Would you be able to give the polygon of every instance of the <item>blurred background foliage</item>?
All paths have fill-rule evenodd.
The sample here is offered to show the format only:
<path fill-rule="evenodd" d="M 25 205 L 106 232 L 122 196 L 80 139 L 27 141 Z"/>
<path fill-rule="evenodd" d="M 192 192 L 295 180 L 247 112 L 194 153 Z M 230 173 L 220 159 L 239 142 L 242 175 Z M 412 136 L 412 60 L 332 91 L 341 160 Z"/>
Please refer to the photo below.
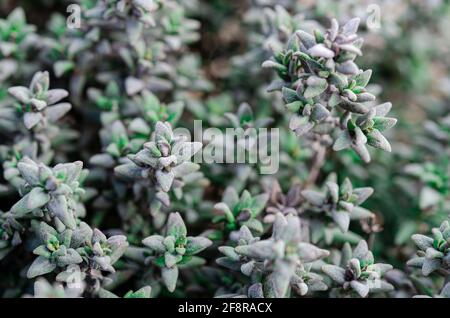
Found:
<path fill-rule="evenodd" d="M 361 34 L 365 39 L 362 56 L 356 59 L 363 69 L 373 69 L 372 83 L 378 84 L 372 88 L 382 100 L 391 101 L 393 105 L 392 112 L 398 120 L 397 126 L 389 131 L 392 153 L 372 151 L 372 162 L 366 166 L 352 151 L 328 152 L 318 180 L 320 185 L 330 172 L 337 172 L 341 181 L 348 176 L 355 187 L 369 186 L 374 188 L 374 194 L 365 206 L 376 214 L 376 218 L 354 231 L 371 239 L 375 256 L 403 270 L 414 251 L 410 236 L 415 233 L 427 233 L 446 218 L 450 211 L 450 68 L 450 0 L 379 0 L 375 1 L 291 0 L 182 0 L 188 16 L 201 22 L 199 41 L 187 46 L 190 53 L 185 69 L 179 68 L 186 81 L 187 89 L 174 94 L 175 100 L 184 100 L 189 113 L 180 120 L 189 126 L 191 117 L 204 118 L 213 126 L 220 126 L 225 111 L 236 112 L 241 103 L 248 102 L 257 118 L 270 117 L 282 122 L 283 110 L 280 95 L 267 93 L 266 89 L 273 75 L 271 71 L 261 68 L 262 62 L 270 57 L 268 47 L 270 38 L 282 39 L 299 28 L 313 28 L 316 21 L 328 26 L 331 18 L 335 17 L 342 22 L 354 16 L 361 17 Z M 311 152 L 294 136 L 286 130 L 281 141 L 285 154 L 280 165 L 292 168 L 286 176 L 286 169 L 279 169 L 278 179 L 283 189 L 288 189 L 293 181 L 306 182 L 306 163 L 311 160 Z M 53 13 L 67 14 L 66 8 L 70 1 L 54 0 L 1 0 L 0 15 L 3 19 L 14 8 L 20 6 L 26 10 L 28 23 L 36 25 L 39 33 L 44 33 Z M 202 167 L 203 171 L 210 180 L 205 196 L 208 201 L 219 202 L 225 184 L 233 183 L 238 188 L 259 189 L 254 177 L 242 178 L 216 167 Z M 93 127 L 86 126 L 81 138 L 74 140 L 79 144 L 66 154 L 69 161 L 95 152 L 99 142 L 92 134 Z M 91 224 L 115 225 L 118 221 L 108 215 L 91 213 L 87 216 Z M 68 122 L 73 124 L 84 117 L 76 100 L 72 100 L 75 110 Z M 68 77 L 51 80 L 55 87 L 67 87 Z M 12 201 L 2 199 L 0 208 L 7 211 Z M 173 102 L 169 93 L 160 96 L 162 102 Z M 195 93 L 189 92 L 196 83 L 204 88 Z M 191 73 L 196 69 L 203 76 L 201 84 L 197 74 Z M 202 231 L 196 224 L 193 233 Z M 370 22 L 380 23 L 371 27 Z"/>

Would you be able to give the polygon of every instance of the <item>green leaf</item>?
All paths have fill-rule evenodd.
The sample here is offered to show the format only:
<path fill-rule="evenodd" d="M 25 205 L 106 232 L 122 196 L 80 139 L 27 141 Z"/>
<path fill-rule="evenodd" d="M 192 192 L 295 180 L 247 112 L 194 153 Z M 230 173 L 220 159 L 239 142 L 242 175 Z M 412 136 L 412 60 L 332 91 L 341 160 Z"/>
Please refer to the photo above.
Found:
<path fill-rule="evenodd" d="M 63 61 L 58 61 L 54 63 L 53 68 L 54 71 L 56 76 L 58 78 L 62 76 L 66 73 L 75 68 L 75 63 L 71 61 L 65 60 L 61 60 Z"/>
<path fill-rule="evenodd" d="M 172 268 L 168 268 L 164 267 L 161 269 L 162 277 L 163 282 L 169 291 L 172 292 L 175 290 L 179 271 L 177 267 L 176 266 Z"/>
<path fill-rule="evenodd" d="M 369 82 L 372 75 L 372 70 L 369 69 L 354 76 L 354 81 L 355 79 L 356 83 L 357 86 L 366 87 Z"/>
<path fill-rule="evenodd" d="M 304 93 L 304 97 L 307 99 L 316 97 L 323 93 L 328 87 L 328 83 L 327 83 L 326 79 L 317 77 L 315 76 L 310 76 L 312 77 L 308 78 L 307 83 L 308 87 L 306 89 Z"/>
<path fill-rule="evenodd" d="M 46 258 L 42 256 L 38 256 L 33 262 L 28 270 L 27 275 L 28 278 L 32 278 L 46 274 L 51 272 L 56 268 L 56 264 L 52 262 L 51 262 Z"/>
<path fill-rule="evenodd" d="M 198 253 L 202 251 L 208 247 L 212 245 L 212 241 L 207 238 L 199 236 L 200 237 L 187 237 L 186 250 L 186 255 L 193 255 Z"/>
<path fill-rule="evenodd" d="M 298 100 L 299 100 L 296 91 L 286 87 L 283 87 L 282 89 L 282 93 L 284 100 L 287 104 L 292 103 Z"/>
<path fill-rule="evenodd" d="M 397 119 L 388 117 L 374 117 L 373 119 L 374 123 L 373 127 L 374 129 L 378 129 L 379 131 L 383 131 L 393 127 L 397 123 Z"/>
<path fill-rule="evenodd" d="M 180 238 L 185 238 L 187 234 L 187 230 L 181 215 L 177 212 L 170 214 L 168 219 L 167 226 L 167 235 L 170 235 L 174 236 L 177 240 Z"/>

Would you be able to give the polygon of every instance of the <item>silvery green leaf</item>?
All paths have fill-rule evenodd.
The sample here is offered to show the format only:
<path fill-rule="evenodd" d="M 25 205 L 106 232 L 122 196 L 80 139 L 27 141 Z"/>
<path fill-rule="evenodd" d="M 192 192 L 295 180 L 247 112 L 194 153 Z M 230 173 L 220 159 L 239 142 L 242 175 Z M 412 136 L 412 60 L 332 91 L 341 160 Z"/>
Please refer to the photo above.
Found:
<path fill-rule="evenodd" d="M 43 206 L 49 202 L 50 198 L 48 194 L 41 188 L 33 188 L 27 195 L 28 199 L 27 202 L 27 207 L 30 211 L 35 209 Z"/>
<path fill-rule="evenodd" d="M 95 263 L 99 266 L 101 270 L 111 272 L 109 273 L 114 273 L 115 271 L 110 262 L 110 257 L 108 256 L 94 256 L 93 259 Z"/>
<path fill-rule="evenodd" d="M 358 29 L 360 21 L 360 18 L 353 18 L 347 22 L 343 27 L 342 30 L 343 34 L 348 36 L 356 33 Z"/>
<path fill-rule="evenodd" d="M 442 195 L 436 190 L 428 186 L 426 186 L 421 190 L 419 198 L 419 205 L 422 210 L 424 210 L 434 206 L 438 204 L 442 199 Z"/>
<path fill-rule="evenodd" d="M 150 298 L 151 294 L 151 286 L 145 286 L 134 292 L 129 292 L 123 297 L 126 298 Z"/>
<path fill-rule="evenodd" d="M 327 181 L 325 184 L 326 187 L 328 191 L 328 196 L 331 197 L 332 202 L 335 204 L 337 204 L 339 200 L 339 187 L 336 183 L 331 181 Z M 345 193 L 345 191 L 341 191 L 344 193 Z"/>
<path fill-rule="evenodd" d="M 124 164 L 117 166 L 114 168 L 114 172 L 118 175 L 129 178 L 133 179 L 142 177 L 142 171 L 139 167 L 132 163 L 127 163 L 129 164 Z"/>
<path fill-rule="evenodd" d="M 227 221 L 231 223 L 235 221 L 235 218 L 228 205 L 222 202 L 221 202 L 214 205 L 214 210 L 219 212 L 223 214 L 225 217 Z"/>
<path fill-rule="evenodd" d="M 111 155 L 107 154 L 98 154 L 96 155 L 91 156 L 89 162 L 93 165 L 99 166 L 101 167 L 110 168 L 114 167 L 116 163 L 114 159 Z"/>
<path fill-rule="evenodd" d="M 62 256 L 58 257 L 57 262 L 58 266 L 62 267 L 73 264 L 78 264 L 82 262 L 83 260 L 79 254 L 74 249 L 70 248 L 68 249 L 67 250 L 67 254 Z"/>
<path fill-rule="evenodd" d="M 359 116 L 356 120 L 356 125 L 365 130 L 369 129 L 373 127 L 373 119 L 374 119 L 376 114 L 376 110 L 373 108 L 371 108 L 367 113 L 361 116 Z"/>
<path fill-rule="evenodd" d="M 255 262 L 253 260 L 241 265 L 240 269 L 243 274 L 247 276 L 251 276 L 252 273 L 255 266 Z"/>
<path fill-rule="evenodd" d="M 17 44 L 8 42 L 3 42 L 1 43 L 0 44 L 0 52 L 1 52 L 3 56 L 7 56 L 8 57 L 12 55 L 17 49 Z"/>
<path fill-rule="evenodd" d="M 312 262 L 323 258 L 328 256 L 329 254 L 328 250 L 321 249 L 309 243 L 305 243 L 303 242 L 298 244 L 298 254 L 301 260 L 306 263 Z"/>
<path fill-rule="evenodd" d="M 358 73 L 359 71 L 359 69 L 357 65 L 352 61 L 347 61 L 341 64 L 337 64 L 336 69 L 339 72 L 343 74 L 349 75 L 353 75 Z"/>
<path fill-rule="evenodd" d="M 389 283 L 383 280 L 379 280 L 375 286 L 370 288 L 370 292 L 376 293 L 381 292 L 390 292 L 396 289 L 395 288 L 395 287 Z"/>
<path fill-rule="evenodd" d="M 314 127 L 314 123 L 310 122 L 308 117 L 302 117 L 295 115 L 291 117 L 289 124 L 289 128 L 295 132 L 297 136 L 299 136 L 303 135 L 309 131 Z"/>
<path fill-rule="evenodd" d="M 221 253 L 232 259 L 236 261 L 239 261 L 240 257 L 239 254 L 236 253 L 234 247 L 226 246 L 220 246 L 218 249 Z"/>
<path fill-rule="evenodd" d="M 144 89 L 145 85 L 143 81 L 134 77 L 130 77 L 132 76 L 128 77 L 127 78 L 125 82 L 125 87 L 126 91 L 129 96 L 132 96 L 138 93 Z"/>
<path fill-rule="evenodd" d="M 270 84 L 267 88 L 267 92 L 271 92 L 283 90 L 281 89 L 287 85 L 287 83 L 286 82 L 279 80 L 275 80 L 270 83 Z"/>
<path fill-rule="evenodd" d="M 167 268 L 171 268 L 175 265 L 180 261 L 181 261 L 182 256 L 180 255 L 174 255 L 169 252 L 165 252 L 164 254 L 165 266 L 169 267 Z"/>
<path fill-rule="evenodd" d="M 367 107 L 362 104 L 357 102 L 353 102 L 346 98 L 341 98 L 341 103 L 339 103 L 339 107 L 343 108 L 345 110 L 358 114 L 363 114 L 367 113 L 368 110 Z"/>
<path fill-rule="evenodd" d="M 353 251 L 353 257 L 361 260 L 365 259 L 369 251 L 367 243 L 365 240 L 361 240 L 358 244 Z"/>
<path fill-rule="evenodd" d="M 108 256 L 110 256 L 110 261 L 112 265 L 124 254 L 129 244 L 128 244 L 126 236 L 122 235 L 115 235 L 108 238 L 107 241 L 112 250 L 112 253 Z"/>
<path fill-rule="evenodd" d="M 27 272 L 27 277 L 31 279 L 32 278 L 46 274 L 51 272 L 56 268 L 56 264 L 55 264 L 51 262 L 46 258 L 42 256 L 38 256 L 33 262 Z"/>
<path fill-rule="evenodd" d="M 369 291 L 369 286 L 365 283 L 360 282 L 355 280 L 354 280 L 350 282 L 350 284 L 353 290 L 355 290 L 361 297 L 365 297 L 368 295 Z"/>
<path fill-rule="evenodd" d="M 369 163 L 371 159 L 370 155 L 365 145 L 363 144 L 356 144 L 358 145 L 353 145 L 352 147 L 358 155 L 365 163 Z"/>
<path fill-rule="evenodd" d="M 69 211 L 66 197 L 63 195 L 59 195 L 53 198 L 47 203 L 47 208 L 51 214 L 55 216 L 66 226 L 71 229 L 76 229 L 76 223 L 75 218 L 71 211 Z"/>
<path fill-rule="evenodd" d="M 350 219 L 350 215 L 348 212 L 342 211 L 333 211 L 332 213 L 332 217 L 334 221 L 339 227 L 343 232 L 347 232 L 349 227 Z"/>
<path fill-rule="evenodd" d="M 315 97 L 321 94 L 327 89 L 328 85 L 326 79 L 321 78 L 314 76 L 312 76 L 308 78 L 307 83 L 308 87 L 306 89 L 304 93 L 304 97 L 308 99 L 311 98 Z"/>
<path fill-rule="evenodd" d="M 313 109 L 311 116 L 311 120 L 312 119 L 316 122 L 320 122 L 327 118 L 329 115 L 330 117 L 330 112 L 327 108 L 320 104 L 316 104 Z"/>
<path fill-rule="evenodd" d="M 47 107 L 45 110 L 45 114 L 49 121 L 54 122 L 55 122 L 61 118 L 68 112 L 69 112 L 72 106 L 68 103 L 62 103 Z"/>
<path fill-rule="evenodd" d="M 153 235 L 144 239 L 142 242 L 144 245 L 157 252 L 164 253 L 166 250 L 165 246 L 163 245 L 164 237 L 163 237 L 159 235 Z"/>
<path fill-rule="evenodd" d="M 321 267 L 322 271 L 334 281 L 340 285 L 344 284 L 345 280 L 345 271 L 344 269 L 334 265 L 330 265 L 326 264 L 328 265 L 324 265 Z"/>
<path fill-rule="evenodd" d="M 348 266 L 349 267 L 356 277 L 357 280 L 360 277 L 361 273 L 361 265 L 358 259 L 357 258 L 354 258 L 350 259 Z"/>
<path fill-rule="evenodd" d="M 355 82 L 356 80 L 356 85 L 362 87 L 366 87 L 369 82 L 372 75 L 372 69 L 371 71 L 370 69 L 363 72 L 361 72 L 354 77 Z"/>
<path fill-rule="evenodd" d="M 286 87 L 283 87 L 282 89 L 282 93 L 284 101 L 289 104 L 290 103 L 294 102 L 298 100 L 298 96 L 296 91 Z"/>
<path fill-rule="evenodd" d="M 130 123 L 128 127 L 131 131 L 139 133 L 139 134 L 148 135 L 150 134 L 150 128 L 146 122 L 141 118 L 134 118 Z"/>
<path fill-rule="evenodd" d="M 326 59 L 330 59 L 334 57 L 335 56 L 334 52 L 326 47 L 325 46 L 324 44 L 320 43 L 319 43 L 310 48 L 308 51 L 309 54 L 314 57 L 321 57 Z"/>
<path fill-rule="evenodd" d="M 272 259 L 276 257 L 274 252 L 275 246 L 275 242 L 268 240 L 264 240 L 262 241 L 256 242 L 250 245 L 244 245 L 235 247 L 235 251 L 239 254 L 250 257 L 260 259 Z"/>
<path fill-rule="evenodd" d="M 200 168 L 201 167 L 197 164 L 192 162 L 184 162 L 172 169 L 172 170 L 174 174 L 175 178 L 179 178 L 192 173 L 199 170 Z"/>
<path fill-rule="evenodd" d="M 103 288 L 99 288 L 101 289 L 98 292 L 98 297 L 107 299 L 110 298 L 118 298 L 120 297 L 111 292 Z"/>
<path fill-rule="evenodd" d="M 321 193 L 316 191 L 310 190 L 305 190 L 301 192 L 302 196 L 310 203 L 315 206 L 321 206 L 324 202 L 325 198 L 324 194 Z"/>
<path fill-rule="evenodd" d="M 77 248 L 83 244 L 91 240 L 93 233 L 92 229 L 84 222 L 80 222 L 80 223 L 77 227 L 73 232 L 71 243 L 71 247 Z"/>
<path fill-rule="evenodd" d="M 263 291 L 263 287 L 261 283 L 255 283 L 248 288 L 248 297 L 251 298 L 264 298 Z"/>
<path fill-rule="evenodd" d="M 55 76 L 59 78 L 68 72 L 74 69 L 75 65 L 76 64 L 72 61 L 68 60 L 59 60 L 61 61 L 56 61 L 53 65 L 53 70 L 55 74 Z"/>
<path fill-rule="evenodd" d="M 216 263 L 219 265 L 232 270 L 235 271 L 240 271 L 241 265 L 240 261 L 237 261 L 227 257 L 221 257 L 217 259 L 216 258 Z"/>
<path fill-rule="evenodd" d="M 28 112 L 24 114 L 24 124 L 27 129 L 30 129 L 37 125 L 43 118 L 42 113 Z"/>
<path fill-rule="evenodd" d="M 261 66 L 264 68 L 272 68 L 279 71 L 284 72 L 282 71 L 287 71 L 287 67 L 281 64 L 271 60 L 267 60 L 263 62 Z"/>
<path fill-rule="evenodd" d="M 391 128 L 396 125 L 397 121 L 397 119 L 396 118 L 384 117 L 376 117 L 373 119 L 374 121 L 373 129 L 378 129 L 379 131 L 383 131 L 388 129 Z"/>
<path fill-rule="evenodd" d="M 167 222 L 167 235 L 171 235 L 175 237 L 176 238 L 182 238 L 186 237 L 187 232 L 186 227 L 183 220 L 178 212 L 176 212 L 170 214 Z"/>
<path fill-rule="evenodd" d="M 170 155 L 170 156 L 158 158 L 158 167 L 159 169 L 163 169 L 167 167 L 171 167 L 177 164 L 177 157 L 174 155 Z"/>
<path fill-rule="evenodd" d="M 343 44 L 339 45 L 339 48 L 344 51 L 361 56 L 362 54 L 362 53 L 361 49 L 354 45 L 350 44 Z"/>
<path fill-rule="evenodd" d="M 407 265 L 413 267 L 422 268 L 423 265 L 425 260 L 425 257 L 415 257 L 407 261 Z"/>
<path fill-rule="evenodd" d="M 107 240 L 106 235 L 102 233 L 99 229 L 95 228 L 93 231 L 92 240 L 92 242 L 96 243 L 99 242 L 105 242 Z"/>
<path fill-rule="evenodd" d="M 443 288 L 440 294 L 444 297 L 449 298 L 450 298 L 450 282 L 446 284 Z"/>
<path fill-rule="evenodd" d="M 163 205 L 167 207 L 170 206 L 170 198 L 167 192 L 162 191 L 158 191 L 155 196 L 157 200 L 163 204 Z"/>
<path fill-rule="evenodd" d="M 390 102 L 386 102 L 386 103 L 381 104 L 374 107 L 374 108 L 376 112 L 376 116 L 379 117 L 383 117 L 387 115 L 391 109 L 392 108 L 392 104 Z"/>
<path fill-rule="evenodd" d="M 393 266 L 389 264 L 378 263 L 376 264 L 371 265 L 368 267 L 371 271 L 375 271 L 378 273 L 382 275 L 387 272 L 393 269 Z"/>
<path fill-rule="evenodd" d="M 367 136 L 367 144 L 368 144 L 376 148 L 378 148 L 386 151 L 391 152 L 391 147 L 387 139 L 381 134 L 379 130 L 375 129 L 374 128 Z"/>
<path fill-rule="evenodd" d="M 377 98 L 372 94 L 367 92 L 365 92 L 357 95 L 357 102 L 361 103 L 373 101 Z"/>
<path fill-rule="evenodd" d="M 295 35 L 299 38 L 301 42 L 305 47 L 307 49 L 309 49 L 315 45 L 316 45 L 315 37 L 312 35 L 304 31 L 300 30 L 299 30 L 295 32 Z"/>
<path fill-rule="evenodd" d="M 17 216 L 17 217 L 21 217 L 35 209 L 39 208 L 47 204 L 50 200 L 50 196 L 41 188 L 34 188 L 21 199 L 11 208 L 10 212 Z"/>
<path fill-rule="evenodd" d="M 426 252 L 425 257 L 428 259 L 439 259 L 443 257 L 445 255 L 442 252 L 438 251 L 432 247 L 430 247 L 426 249 Z"/>
<path fill-rule="evenodd" d="M 286 233 L 289 232 L 285 230 L 290 230 L 292 229 L 288 229 L 288 221 L 285 216 L 281 213 L 277 213 L 275 217 L 275 220 L 273 225 L 272 236 L 275 240 L 289 240 L 294 235 L 291 233 Z M 294 218 L 296 219 L 291 219 L 292 223 L 296 222 L 295 226 L 298 231 L 300 225 L 299 222 L 298 218 Z"/>
<path fill-rule="evenodd" d="M 355 144 L 360 145 L 365 145 L 367 142 L 367 138 L 363 132 L 359 127 L 356 127 L 354 131 L 355 136 L 354 140 Z"/>
<path fill-rule="evenodd" d="M 168 141 L 172 140 L 173 138 L 173 133 L 170 125 L 168 122 L 164 122 L 158 121 L 155 126 L 156 138 L 156 142 L 163 140 Z"/>
<path fill-rule="evenodd" d="M 165 267 L 161 269 L 162 277 L 164 283 L 167 288 L 172 293 L 175 289 L 178 276 L 178 269 L 176 266 L 172 268 L 167 268 Z"/>
<path fill-rule="evenodd" d="M 28 163 L 23 161 L 17 164 L 17 167 L 21 175 L 29 185 L 34 186 L 36 186 L 40 184 L 39 172 L 39 168 L 36 164 L 32 163 Z"/>
<path fill-rule="evenodd" d="M 172 171 L 168 171 L 158 170 L 155 172 L 155 176 L 159 186 L 160 186 L 163 191 L 168 192 L 170 189 L 172 185 L 174 178 L 174 172 Z"/>
<path fill-rule="evenodd" d="M 14 97 L 22 103 L 26 104 L 30 102 L 30 94 L 28 88 L 21 86 L 15 86 L 17 87 L 12 87 L 8 89 L 8 93 Z"/>
<path fill-rule="evenodd" d="M 47 248 L 45 245 L 40 245 L 33 250 L 33 254 L 40 256 L 42 256 L 46 258 L 50 258 L 51 254 L 51 253 Z"/>
<path fill-rule="evenodd" d="M 355 202 L 355 204 L 359 205 L 366 201 L 368 197 L 369 197 L 373 194 L 374 190 L 373 188 L 369 187 L 360 187 L 362 188 L 357 188 L 353 189 L 352 194 L 354 194 L 357 198 Z"/>
<path fill-rule="evenodd" d="M 253 230 L 253 231 L 258 233 L 262 233 L 264 229 L 262 224 L 258 219 L 252 218 L 242 224 L 246 226 L 251 230 Z"/>
<path fill-rule="evenodd" d="M 49 73 L 46 71 L 42 72 L 38 71 L 40 72 L 35 73 L 32 79 L 30 86 L 30 90 L 34 93 L 39 93 L 39 90 L 43 91 L 47 91 L 49 86 Z"/>
<path fill-rule="evenodd" d="M 212 245 L 212 241 L 207 238 L 199 236 L 200 237 L 187 237 L 186 250 L 186 254 L 189 255 L 193 255 L 198 253 L 202 251 L 208 247 Z"/>
<path fill-rule="evenodd" d="M 350 147 L 352 143 L 352 139 L 350 135 L 347 130 L 346 130 L 342 132 L 336 140 L 333 145 L 333 149 L 334 151 L 338 151 L 349 148 Z"/>
<path fill-rule="evenodd" d="M 283 261 L 277 261 L 275 265 L 275 269 L 273 273 L 269 275 L 264 285 L 265 295 L 266 293 L 267 297 L 274 298 L 272 297 L 281 298 L 285 297 L 288 290 L 291 278 L 294 273 L 294 267 L 292 263 L 288 263 Z"/>
<path fill-rule="evenodd" d="M 418 234 L 414 234 L 411 238 L 419 249 L 425 251 L 429 248 L 433 247 L 433 239 L 424 235 Z"/>
<path fill-rule="evenodd" d="M 139 164 L 143 163 L 152 167 L 155 168 L 157 167 L 159 161 L 159 157 L 155 157 L 153 152 L 152 154 L 151 149 L 143 149 L 140 151 L 135 155 L 130 157 L 131 160 Z"/>
<path fill-rule="evenodd" d="M 343 90 L 349 85 L 348 80 L 348 79 L 345 75 L 337 73 L 331 73 L 328 79 L 329 79 L 330 84 L 333 84 L 340 89 Z M 329 106 L 333 107 L 341 102 L 339 98 L 337 101 L 332 102 L 332 105 Z M 338 98 L 339 96 L 340 95 L 336 93 L 335 92 L 334 97 Z"/>
<path fill-rule="evenodd" d="M 59 164 L 54 167 L 54 170 L 57 171 L 61 168 L 65 169 L 66 173 L 66 175 L 65 182 L 69 184 L 72 182 L 76 182 L 80 181 L 78 180 L 83 169 L 83 162 L 81 161 L 75 161 L 75 162 L 64 164 Z"/>
<path fill-rule="evenodd" d="M 253 216 L 257 216 L 265 207 L 269 199 L 269 195 L 265 193 L 258 195 L 253 197 L 253 201 L 251 207 L 252 212 Z"/>
<path fill-rule="evenodd" d="M 366 219 L 373 217 L 373 213 L 370 211 L 364 208 L 357 206 L 355 206 L 352 210 L 350 214 L 350 218 L 353 220 L 357 220 Z"/>
<path fill-rule="evenodd" d="M 341 200 L 338 204 L 338 208 L 343 210 L 344 211 L 348 212 L 352 212 L 353 208 L 354 208 L 354 204 L 352 203 Z"/>
<path fill-rule="evenodd" d="M 34 107 L 38 111 L 40 111 L 46 107 L 47 107 L 47 102 L 35 98 L 31 98 L 30 102 Z"/>
<path fill-rule="evenodd" d="M 244 241 L 248 242 L 252 241 L 256 241 L 255 240 L 253 237 L 252 232 L 250 232 L 250 229 L 244 225 L 239 229 L 239 238 Z"/>

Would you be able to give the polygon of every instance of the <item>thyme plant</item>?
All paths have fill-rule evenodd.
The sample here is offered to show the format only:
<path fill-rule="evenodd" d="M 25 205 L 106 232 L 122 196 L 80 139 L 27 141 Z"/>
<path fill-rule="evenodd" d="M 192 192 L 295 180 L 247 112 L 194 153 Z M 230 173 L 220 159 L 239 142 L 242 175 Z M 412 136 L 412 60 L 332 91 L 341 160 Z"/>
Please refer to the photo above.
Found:
<path fill-rule="evenodd" d="M 0 297 L 103 298 L 202 297 L 296 298 L 305 297 L 450 297 L 450 161 L 450 95 L 448 37 L 449 1 L 331 1 L 122 0 L 20 1 L 5 0 L 0 5 Z M 366 10 L 373 2 L 381 12 L 379 21 Z M 262 168 L 276 164 L 276 169 L 264 174 Z M 68 5 L 77 6 L 71 13 L 61 9 Z"/>

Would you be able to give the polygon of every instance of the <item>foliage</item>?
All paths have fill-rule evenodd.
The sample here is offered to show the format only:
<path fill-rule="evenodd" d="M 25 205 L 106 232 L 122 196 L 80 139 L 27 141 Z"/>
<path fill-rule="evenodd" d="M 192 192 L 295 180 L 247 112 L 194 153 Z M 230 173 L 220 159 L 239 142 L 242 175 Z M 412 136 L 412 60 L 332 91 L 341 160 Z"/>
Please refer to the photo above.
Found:
<path fill-rule="evenodd" d="M 103 298 L 196 297 L 450 297 L 450 161 L 450 95 L 448 37 L 450 5 L 447 1 L 350 1 L 314 0 L 310 1 L 138 0 L 19 1 L 5 0 L 0 5 L 0 297 Z M 270 135 L 270 142 L 279 141 L 275 150 L 263 145 L 269 155 L 279 154 L 279 169 L 268 176 L 260 172 L 265 162 L 225 162 L 201 160 L 209 149 L 227 144 L 212 157 L 238 149 L 250 150 L 260 143 L 260 132 L 276 130 L 278 135 Z M 78 4 L 80 16 L 66 14 L 65 5 Z M 371 15 L 368 9 L 374 2 L 382 15 Z M 197 136 L 197 120 L 201 120 L 202 134 Z M 223 137 L 230 127 L 238 134 Z"/>

